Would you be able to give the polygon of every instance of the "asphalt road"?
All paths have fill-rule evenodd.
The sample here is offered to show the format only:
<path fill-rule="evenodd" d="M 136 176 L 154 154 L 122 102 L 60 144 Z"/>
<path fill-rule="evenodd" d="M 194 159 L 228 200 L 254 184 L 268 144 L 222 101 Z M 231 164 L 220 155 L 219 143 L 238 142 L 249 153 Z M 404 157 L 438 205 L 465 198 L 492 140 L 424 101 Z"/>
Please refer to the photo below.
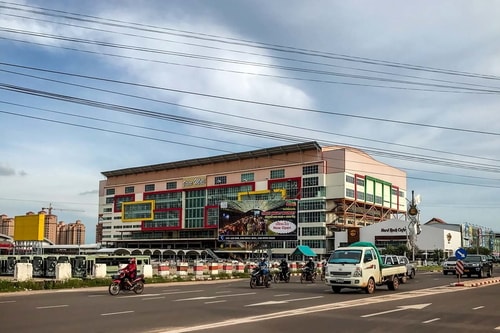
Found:
<path fill-rule="evenodd" d="M 442 332 L 500 332 L 500 317 L 497 312 L 500 307 L 500 284 L 493 283 L 475 287 L 453 287 L 449 284 L 457 281 L 456 277 L 439 273 L 421 273 L 394 292 L 380 286 L 372 296 L 355 290 L 343 290 L 341 294 L 333 294 L 330 289 L 321 282 L 301 284 L 296 276 L 290 283 L 272 284 L 270 288 L 251 289 L 247 279 L 233 280 L 146 285 L 144 295 L 122 294 L 114 297 L 109 295 L 106 288 L 81 289 L 43 292 L 29 292 L 0 294 L 0 331 L 17 333 L 92 332 L 120 333 L 137 332 L 174 333 L 199 331 L 224 333 L 279 332 L 302 333 L 335 331 L 340 332 L 419 332 L 423 331 Z M 480 280 L 473 278 L 461 280 L 476 282 Z"/>

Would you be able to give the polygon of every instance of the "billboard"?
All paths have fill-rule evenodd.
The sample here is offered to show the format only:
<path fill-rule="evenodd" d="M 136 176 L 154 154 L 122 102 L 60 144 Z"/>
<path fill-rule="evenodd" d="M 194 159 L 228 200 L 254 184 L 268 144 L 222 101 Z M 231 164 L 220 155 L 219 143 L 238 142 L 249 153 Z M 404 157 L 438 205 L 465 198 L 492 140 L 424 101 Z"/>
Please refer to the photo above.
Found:
<path fill-rule="evenodd" d="M 14 222 L 14 241 L 43 241 L 44 237 L 44 228 L 45 214 L 38 214 L 34 215 L 16 216 Z"/>
<path fill-rule="evenodd" d="M 153 220 L 154 218 L 155 200 L 146 200 L 144 201 L 122 202 L 122 222 L 138 222 L 142 221 Z"/>
<path fill-rule="evenodd" d="M 297 240 L 297 212 L 298 204 L 297 200 L 246 200 L 242 201 L 225 201 L 220 203 L 219 214 L 219 240 L 224 241 L 267 241 L 290 240 Z"/>

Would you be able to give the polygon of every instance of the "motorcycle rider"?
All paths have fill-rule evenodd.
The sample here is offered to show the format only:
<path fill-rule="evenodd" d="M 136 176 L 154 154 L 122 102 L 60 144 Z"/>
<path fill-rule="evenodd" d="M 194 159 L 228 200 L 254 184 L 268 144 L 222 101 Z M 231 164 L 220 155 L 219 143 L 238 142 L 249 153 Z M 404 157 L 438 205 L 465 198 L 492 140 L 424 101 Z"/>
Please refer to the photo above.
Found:
<path fill-rule="evenodd" d="M 269 274 L 269 267 L 265 257 L 262 257 L 259 263 L 258 262 L 258 266 L 260 270 L 260 279 L 263 283 L 264 279 L 264 276 Z"/>
<path fill-rule="evenodd" d="M 284 281 L 289 269 L 288 264 L 285 258 L 283 258 L 280 263 L 279 266 L 281 270 L 281 277 Z"/>
<path fill-rule="evenodd" d="M 306 263 L 305 266 L 305 271 L 308 275 L 312 276 L 314 273 L 315 268 L 315 264 L 313 260 L 314 259 L 310 257 Z"/>
<path fill-rule="evenodd" d="M 136 260 L 135 258 L 130 258 L 129 261 L 128 265 L 123 269 L 124 274 L 125 272 L 125 278 L 124 276 L 125 281 L 129 287 L 132 287 L 132 281 L 134 281 L 136 277 L 137 273 L 137 269 Z"/>

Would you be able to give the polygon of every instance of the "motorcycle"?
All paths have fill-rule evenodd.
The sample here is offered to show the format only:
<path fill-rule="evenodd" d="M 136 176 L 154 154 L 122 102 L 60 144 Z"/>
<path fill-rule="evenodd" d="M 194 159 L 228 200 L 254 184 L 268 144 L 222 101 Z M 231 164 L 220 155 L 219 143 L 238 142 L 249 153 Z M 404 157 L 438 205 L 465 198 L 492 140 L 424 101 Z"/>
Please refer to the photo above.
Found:
<path fill-rule="evenodd" d="M 262 272 L 262 271 L 259 267 L 255 267 L 252 272 L 251 274 L 250 281 L 250 286 L 252 289 L 258 286 L 264 286 L 267 288 L 271 287 L 270 286 L 270 277 L 268 272 Z"/>
<path fill-rule="evenodd" d="M 144 278 L 144 274 L 137 275 L 137 277 L 132 281 L 130 286 L 127 282 L 126 275 L 124 271 L 120 269 L 119 274 L 112 276 L 112 281 L 108 289 L 110 294 L 114 296 L 119 294 L 120 291 L 132 291 L 137 294 L 141 294 L 144 290 L 145 279 Z"/>
<path fill-rule="evenodd" d="M 311 268 L 306 267 L 304 268 L 303 269 L 300 278 L 300 282 L 302 283 L 305 281 L 309 282 L 314 283 L 317 276 L 317 272 L 310 269 Z"/>
<path fill-rule="evenodd" d="M 283 269 L 280 268 L 278 272 L 276 272 L 273 276 L 273 281 L 276 283 L 280 282 L 284 282 L 289 283 L 290 281 L 290 270 L 285 270 L 287 271 L 283 272 Z"/>

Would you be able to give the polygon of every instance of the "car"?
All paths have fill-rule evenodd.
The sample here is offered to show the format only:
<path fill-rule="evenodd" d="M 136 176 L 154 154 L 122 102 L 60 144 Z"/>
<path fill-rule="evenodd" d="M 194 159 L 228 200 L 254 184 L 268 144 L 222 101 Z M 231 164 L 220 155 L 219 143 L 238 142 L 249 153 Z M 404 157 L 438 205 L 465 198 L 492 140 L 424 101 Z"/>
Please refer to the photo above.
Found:
<path fill-rule="evenodd" d="M 477 275 L 479 279 L 485 276 L 489 277 L 493 276 L 493 264 L 486 255 L 469 255 L 463 260 L 464 268 L 464 275 L 467 275 L 467 277 L 471 277 L 471 275 Z"/>
<path fill-rule="evenodd" d="M 442 263 L 443 273 L 445 275 L 449 274 L 447 273 L 456 274 L 455 270 L 457 258 L 454 256 L 450 256 Z"/>
<path fill-rule="evenodd" d="M 414 264 L 410 262 L 408 258 L 405 256 L 397 256 L 398 263 L 401 264 L 405 265 L 407 270 L 407 278 L 408 276 L 411 280 L 412 279 L 415 277 L 416 273 L 416 269 Z"/>
<path fill-rule="evenodd" d="M 381 255 L 381 259 L 384 264 L 387 265 L 404 265 L 406 268 L 406 276 L 411 279 L 415 278 L 416 270 L 414 264 L 410 263 L 409 259 L 405 256 L 393 255 Z"/>

